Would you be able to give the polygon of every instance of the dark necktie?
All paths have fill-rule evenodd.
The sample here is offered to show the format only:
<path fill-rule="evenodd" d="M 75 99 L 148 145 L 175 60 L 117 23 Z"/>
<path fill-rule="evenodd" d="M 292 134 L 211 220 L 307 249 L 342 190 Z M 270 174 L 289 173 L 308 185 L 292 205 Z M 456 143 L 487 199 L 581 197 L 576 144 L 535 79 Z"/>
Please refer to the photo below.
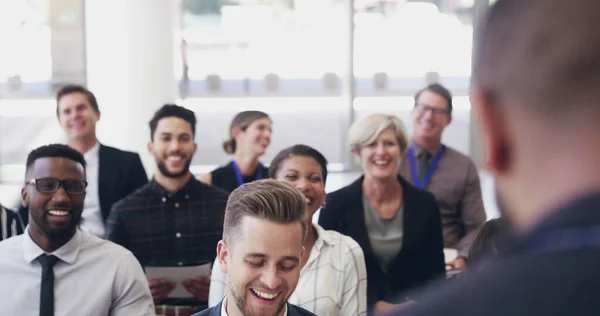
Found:
<path fill-rule="evenodd" d="M 54 316 L 54 277 L 53 268 L 58 260 L 58 258 L 52 255 L 48 255 L 42 254 L 38 259 L 42 267 L 41 287 L 40 298 L 40 303 L 39 316 Z"/>
<path fill-rule="evenodd" d="M 419 176 L 420 181 L 423 181 L 429 169 L 430 165 L 431 153 L 427 151 L 424 150 L 420 152 L 418 156 Z"/>

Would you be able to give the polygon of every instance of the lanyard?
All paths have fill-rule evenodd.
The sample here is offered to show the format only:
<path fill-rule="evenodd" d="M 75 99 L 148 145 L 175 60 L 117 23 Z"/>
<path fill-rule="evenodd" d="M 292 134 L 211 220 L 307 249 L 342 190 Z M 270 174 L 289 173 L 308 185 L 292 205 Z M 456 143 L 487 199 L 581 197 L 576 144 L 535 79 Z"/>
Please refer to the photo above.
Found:
<path fill-rule="evenodd" d="M 243 176 L 239 167 L 235 161 L 232 161 L 232 165 L 235 173 L 238 185 L 239 186 L 240 186 L 244 184 Z M 263 167 L 261 163 L 259 163 L 257 167 L 255 178 L 255 180 L 260 180 L 262 177 Z"/>
<path fill-rule="evenodd" d="M 414 150 L 413 150 L 412 146 L 408 148 L 407 156 L 409 163 L 414 184 L 417 188 L 425 190 L 429 184 L 430 180 L 438 166 L 440 160 L 445 150 L 445 146 L 443 144 L 433 159 L 431 164 L 425 176 L 421 182 L 417 169 L 417 164 L 415 160 Z"/>

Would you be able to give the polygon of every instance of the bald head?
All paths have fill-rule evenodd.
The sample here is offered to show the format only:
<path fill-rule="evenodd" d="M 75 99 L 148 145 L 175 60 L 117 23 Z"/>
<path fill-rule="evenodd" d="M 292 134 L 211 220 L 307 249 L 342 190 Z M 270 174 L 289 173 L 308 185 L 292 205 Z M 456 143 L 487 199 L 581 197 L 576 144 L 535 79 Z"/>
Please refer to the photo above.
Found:
<path fill-rule="evenodd" d="M 600 32 L 596 31 L 600 18 L 600 1 L 593 0 L 499 0 L 490 10 L 482 32 L 475 62 L 475 86 L 493 103 L 516 109 L 530 111 L 538 115 L 553 117 L 562 115 L 577 108 L 589 114 L 590 107 L 599 108 L 596 112 L 600 114 L 600 107 L 593 104 L 600 102 Z"/>

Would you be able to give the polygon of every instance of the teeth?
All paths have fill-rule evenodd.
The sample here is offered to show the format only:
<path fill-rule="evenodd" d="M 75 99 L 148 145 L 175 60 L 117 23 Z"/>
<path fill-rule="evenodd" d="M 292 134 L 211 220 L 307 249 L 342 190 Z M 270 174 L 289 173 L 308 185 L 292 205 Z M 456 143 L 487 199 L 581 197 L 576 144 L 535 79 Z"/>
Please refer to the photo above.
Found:
<path fill-rule="evenodd" d="M 171 156 L 166 159 L 169 161 L 179 161 L 183 159 L 179 156 Z"/>
<path fill-rule="evenodd" d="M 376 162 L 375 160 L 375 164 L 379 166 L 387 165 L 390 162 L 388 161 L 377 160 Z"/>
<path fill-rule="evenodd" d="M 58 210 L 50 210 L 49 213 L 50 214 L 54 216 L 68 216 L 69 214 L 69 212 L 68 211 Z"/>
<path fill-rule="evenodd" d="M 311 199 L 307 197 L 306 200 L 307 204 L 310 204 L 312 200 Z"/>
<path fill-rule="evenodd" d="M 277 297 L 279 293 L 273 294 L 271 294 L 267 293 L 252 289 L 253 292 L 258 296 L 264 299 L 272 300 L 273 299 Z"/>

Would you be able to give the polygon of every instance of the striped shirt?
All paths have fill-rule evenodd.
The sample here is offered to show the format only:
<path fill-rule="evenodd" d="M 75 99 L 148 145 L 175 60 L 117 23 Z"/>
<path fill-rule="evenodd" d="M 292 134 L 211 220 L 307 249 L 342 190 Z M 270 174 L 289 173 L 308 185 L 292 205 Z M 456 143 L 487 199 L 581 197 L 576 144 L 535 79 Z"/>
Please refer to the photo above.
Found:
<path fill-rule="evenodd" d="M 308 261 L 301 271 L 298 284 L 288 301 L 289 303 L 303 308 L 317 315 L 338 316 L 352 316 L 367 315 L 366 296 L 367 277 L 363 252 L 359 245 L 351 238 L 334 231 L 327 231 L 317 224 L 313 224 L 317 232 L 318 237 L 311 251 Z M 216 306 L 228 292 L 227 275 L 221 272 L 218 260 L 216 260 L 212 269 L 209 299 L 209 306 Z"/>
<path fill-rule="evenodd" d="M 12 212 L 11 210 L 7 209 L 0 205 L 0 240 L 4 240 L 13 236 L 22 234 L 24 229 L 24 225 L 22 220 L 18 213 Z"/>

